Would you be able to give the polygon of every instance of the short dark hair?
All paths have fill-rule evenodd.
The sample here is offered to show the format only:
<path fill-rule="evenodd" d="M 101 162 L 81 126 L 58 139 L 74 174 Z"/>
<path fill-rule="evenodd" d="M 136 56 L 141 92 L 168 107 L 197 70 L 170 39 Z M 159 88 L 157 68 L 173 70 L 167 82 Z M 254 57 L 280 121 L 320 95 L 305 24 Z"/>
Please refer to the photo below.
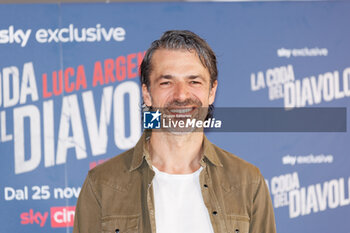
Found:
<path fill-rule="evenodd" d="M 152 66 L 151 62 L 152 56 L 155 51 L 159 49 L 164 49 L 177 50 L 186 49 L 190 51 L 195 51 L 204 67 L 208 69 L 210 76 L 210 86 L 212 87 L 213 83 L 217 80 L 218 73 L 217 68 L 217 62 L 215 54 L 206 41 L 194 33 L 190 31 L 186 30 L 172 30 L 170 31 L 166 31 L 159 40 L 155 40 L 147 51 L 141 64 L 140 69 L 140 77 L 141 85 L 144 84 L 149 88 L 150 82 L 149 76 L 152 70 Z"/>

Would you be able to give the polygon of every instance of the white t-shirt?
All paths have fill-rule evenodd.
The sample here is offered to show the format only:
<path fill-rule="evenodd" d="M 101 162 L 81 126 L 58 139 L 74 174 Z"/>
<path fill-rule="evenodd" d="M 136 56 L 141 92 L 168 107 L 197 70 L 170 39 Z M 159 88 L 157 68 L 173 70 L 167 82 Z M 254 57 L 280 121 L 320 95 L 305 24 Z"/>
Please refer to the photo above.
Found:
<path fill-rule="evenodd" d="M 160 171 L 153 166 L 153 170 L 155 171 L 155 176 L 153 180 L 153 186 L 155 210 L 156 230 L 157 233 L 214 233 L 207 208 L 204 203 L 200 186 L 199 177 L 202 167 L 192 174 L 170 174 Z"/>

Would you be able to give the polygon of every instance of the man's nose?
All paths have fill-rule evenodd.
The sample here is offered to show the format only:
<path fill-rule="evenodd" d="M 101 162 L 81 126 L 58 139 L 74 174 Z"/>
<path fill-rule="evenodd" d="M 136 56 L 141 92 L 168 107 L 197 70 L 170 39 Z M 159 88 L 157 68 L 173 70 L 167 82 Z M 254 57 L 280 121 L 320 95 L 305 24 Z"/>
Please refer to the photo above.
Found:
<path fill-rule="evenodd" d="M 187 83 L 179 82 L 177 83 L 176 84 L 174 90 L 174 98 L 180 101 L 186 100 L 190 95 L 188 87 L 186 84 Z"/>

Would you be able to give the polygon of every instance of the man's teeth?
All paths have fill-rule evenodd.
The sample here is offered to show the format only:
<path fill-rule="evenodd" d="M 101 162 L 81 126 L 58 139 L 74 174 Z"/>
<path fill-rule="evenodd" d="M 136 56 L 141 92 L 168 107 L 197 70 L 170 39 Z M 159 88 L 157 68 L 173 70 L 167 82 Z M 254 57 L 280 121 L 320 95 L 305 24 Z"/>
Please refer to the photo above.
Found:
<path fill-rule="evenodd" d="M 185 109 L 171 109 L 170 112 L 175 113 L 187 113 L 191 111 L 192 109 L 193 108 L 189 108 Z"/>

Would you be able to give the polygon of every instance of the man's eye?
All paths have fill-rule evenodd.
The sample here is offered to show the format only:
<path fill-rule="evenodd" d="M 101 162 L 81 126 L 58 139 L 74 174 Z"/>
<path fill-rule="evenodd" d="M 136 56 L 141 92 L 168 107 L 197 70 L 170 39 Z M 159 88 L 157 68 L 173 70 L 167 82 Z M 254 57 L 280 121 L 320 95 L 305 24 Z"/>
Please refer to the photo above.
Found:
<path fill-rule="evenodd" d="M 160 85 L 164 86 L 165 85 L 169 85 L 171 83 L 169 82 L 161 82 Z"/>
<path fill-rule="evenodd" d="M 192 81 L 189 83 L 194 84 L 201 84 L 201 82 L 197 81 Z"/>

